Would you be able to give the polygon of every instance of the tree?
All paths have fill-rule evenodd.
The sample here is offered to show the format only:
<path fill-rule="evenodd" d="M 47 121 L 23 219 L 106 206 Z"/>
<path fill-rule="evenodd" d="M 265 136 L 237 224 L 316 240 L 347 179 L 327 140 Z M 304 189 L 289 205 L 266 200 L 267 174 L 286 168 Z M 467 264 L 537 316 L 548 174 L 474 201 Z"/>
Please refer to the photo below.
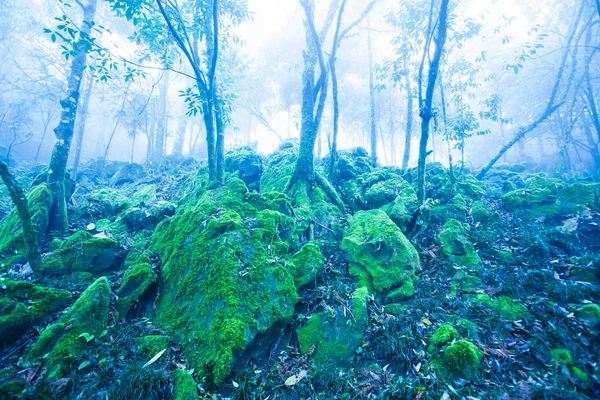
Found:
<path fill-rule="evenodd" d="M 426 41 L 425 48 L 422 59 L 419 74 L 419 100 L 420 116 L 422 120 L 420 144 L 419 148 L 417 194 L 419 203 L 423 204 L 425 201 L 426 190 L 425 185 L 425 173 L 426 159 L 428 155 L 427 149 L 430 130 L 430 124 L 433 117 L 433 98 L 447 34 L 448 24 L 448 12 L 449 0 L 442 0 L 440 7 L 437 25 L 437 32 L 434 39 L 435 47 L 435 51 L 429 63 L 427 83 L 425 90 L 425 97 L 422 96 L 423 90 L 423 72 L 426 59 L 429 53 L 430 39 Z M 430 21 L 432 18 L 434 1 L 432 1 L 432 5 L 430 13 Z M 428 28 L 428 32 L 432 31 Z"/>

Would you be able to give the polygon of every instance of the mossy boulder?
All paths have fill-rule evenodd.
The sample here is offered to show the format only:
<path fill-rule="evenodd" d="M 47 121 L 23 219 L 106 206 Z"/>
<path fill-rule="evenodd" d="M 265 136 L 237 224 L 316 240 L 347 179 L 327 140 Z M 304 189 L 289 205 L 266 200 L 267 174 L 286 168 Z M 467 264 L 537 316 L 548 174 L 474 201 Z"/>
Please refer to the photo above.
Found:
<path fill-rule="evenodd" d="M 576 212 L 584 210 L 586 207 L 596 211 L 600 211 L 600 183 L 575 183 L 561 188 L 558 192 L 558 198 L 565 212 Z"/>
<path fill-rule="evenodd" d="M 480 199 L 485 195 L 486 191 L 485 183 L 478 180 L 473 176 L 469 175 L 465 175 L 460 181 L 456 183 L 457 191 L 467 197 L 473 199 Z"/>
<path fill-rule="evenodd" d="M 490 254 L 497 260 L 505 264 L 512 265 L 516 264 L 517 261 L 512 253 L 506 250 L 496 249 L 490 249 Z"/>
<path fill-rule="evenodd" d="M 451 343 L 455 340 L 459 339 L 460 336 L 457 330 L 451 324 L 445 323 L 438 327 L 430 339 L 429 344 L 428 351 L 431 352 L 438 350 Z"/>
<path fill-rule="evenodd" d="M 458 270 L 452 279 L 452 284 L 456 286 L 456 289 L 460 288 L 463 292 L 472 293 L 476 291 L 481 288 L 482 282 L 480 278 L 476 276 L 469 275 L 463 270 Z"/>
<path fill-rule="evenodd" d="M 382 210 L 358 211 L 349 221 L 349 226 L 345 229 L 341 247 L 350 263 L 350 272 L 358 277 L 359 285 L 365 286 L 384 297 L 398 287 L 407 296 L 415 276 L 415 271 L 419 269 L 419 257 L 417 251 L 391 219 Z"/>
<path fill-rule="evenodd" d="M 256 153 L 256 148 L 249 146 L 241 146 L 228 151 L 225 157 L 225 170 L 235 175 L 245 182 L 250 189 L 258 190 L 261 177 L 265 169 L 265 164 L 262 156 Z"/>
<path fill-rule="evenodd" d="M 156 185 L 152 184 L 146 185 L 140 188 L 133 194 L 132 198 L 134 202 L 138 204 L 143 203 L 150 203 L 156 201 L 157 196 Z"/>
<path fill-rule="evenodd" d="M 296 253 L 291 257 L 290 262 L 291 273 L 293 277 L 297 288 L 299 289 L 315 281 L 317 277 L 324 269 L 325 260 L 318 246 L 313 243 L 307 243 Z"/>
<path fill-rule="evenodd" d="M 580 305 L 575 307 L 575 314 L 578 319 L 583 322 L 587 325 L 594 329 L 600 329 L 600 306 L 596 304 L 591 303 L 587 304 Z"/>
<path fill-rule="evenodd" d="M 453 219 L 462 221 L 466 220 L 468 209 L 466 198 L 460 193 L 456 193 L 452 198 L 453 199 L 443 202 L 439 202 L 432 207 L 429 213 L 432 222 L 442 223 L 447 221 L 449 219 Z"/>
<path fill-rule="evenodd" d="M 173 372 L 174 382 L 173 384 L 174 388 L 174 400 L 190 400 L 199 398 L 197 389 L 196 384 L 192 375 L 188 372 L 178 368 Z"/>
<path fill-rule="evenodd" d="M 482 262 L 478 254 L 475 250 L 473 245 L 468 238 L 469 230 L 469 226 L 455 219 L 448 219 L 442 228 L 441 232 L 437 240 L 442 248 L 442 252 L 452 263 L 472 269 L 477 270 L 481 269 Z"/>
<path fill-rule="evenodd" d="M 129 267 L 125 272 L 121 285 L 117 292 L 119 299 L 117 303 L 117 309 L 120 318 L 125 318 L 130 309 L 157 279 L 157 275 L 152 269 L 151 265 L 147 263 L 141 263 Z"/>
<path fill-rule="evenodd" d="M 42 243 L 49 225 L 49 215 L 51 206 L 53 202 L 53 195 L 47 185 L 43 183 L 33 188 L 27 195 L 27 198 L 33 225 L 36 230 L 38 238 L 38 242 Z M 0 258 L 7 257 L 11 257 L 16 254 L 24 252 L 24 244 L 21 223 L 15 208 L 0 222 Z"/>
<path fill-rule="evenodd" d="M 101 334 L 107 325 L 111 291 L 106 278 L 102 277 L 97 280 L 84 291 L 78 299 L 57 322 L 47 327 L 41 334 L 36 343 L 26 356 L 26 360 L 33 361 L 41 358 L 48 369 L 47 379 L 52 380 L 63 378 L 72 361 L 85 347 L 88 339 Z"/>
<path fill-rule="evenodd" d="M 255 193 L 248 202 L 248 190 L 244 182 L 236 178 L 228 178 L 225 186 L 205 191 L 195 202 L 189 199 L 173 218 L 164 221 L 155 229 L 153 249 L 162 259 L 160 291 L 153 317 L 158 325 L 180 340 L 187 359 L 202 379 L 219 383 L 228 375 L 236 359 L 257 334 L 264 332 L 277 322 L 291 318 L 298 297 L 293 278 L 285 264 L 290 246 L 281 237 L 288 237 L 293 229 L 293 219 L 277 211 L 265 207 L 269 202 L 266 197 L 260 202 Z"/>
<path fill-rule="evenodd" d="M 71 293 L 67 291 L 39 286 L 26 281 L 16 281 L 5 278 L 0 278 L 0 344 L 19 338 L 26 330 L 39 323 L 45 318 L 66 306 L 71 301 Z"/>
<path fill-rule="evenodd" d="M 465 340 L 458 340 L 453 344 L 445 348 L 440 358 L 434 364 L 439 371 L 443 374 L 455 378 L 460 378 L 472 380 L 479 378 L 481 370 L 481 362 L 484 354 L 477 346 L 470 342 Z"/>
<path fill-rule="evenodd" d="M 573 361 L 570 353 L 567 349 L 555 348 L 554 348 L 550 350 L 552 357 L 552 358 L 555 363 L 569 366 L 573 365 Z"/>
<path fill-rule="evenodd" d="M 521 303 L 507 296 L 498 296 L 497 298 L 493 299 L 488 295 L 484 293 L 479 293 L 471 296 L 471 300 L 476 303 L 482 303 L 488 306 L 503 318 L 508 320 L 515 321 L 530 315 L 528 309 Z"/>
<path fill-rule="evenodd" d="M 484 204 L 483 202 L 479 201 L 474 201 L 471 207 L 471 215 L 474 222 L 479 223 L 485 225 L 493 223 L 499 219 L 499 215 L 494 211 L 489 210 Z"/>
<path fill-rule="evenodd" d="M 157 354 L 163 350 L 168 348 L 170 341 L 171 341 L 169 336 L 161 335 L 149 335 L 138 338 L 138 348 L 148 356 L 153 357 Z"/>
<path fill-rule="evenodd" d="M 151 230 L 155 228 L 158 223 L 166 217 L 175 215 L 176 207 L 174 203 L 163 201 L 158 201 L 151 204 L 141 204 L 140 206 L 131 208 L 124 212 L 123 218 L 129 229 L 134 231 L 143 230 Z"/>
<path fill-rule="evenodd" d="M 501 199 L 505 208 L 511 212 L 526 210 L 531 217 L 548 216 L 553 216 L 558 214 L 560 209 L 558 199 L 559 189 L 563 187 L 563 183 L 557 179 L 549 178 L 539 175 L 528 178 L 525 182 L 525 187 L 504 194 Z"/>
<path fill-rule="evenodd" d="M 373 169 L 368 152 L 363 147 L 358 147 L 353 149 L 341 151 L 337 159 L 335 169 L 338 177 L 342 180 L 350 181 L 361 175 L 369 172 Z"/>
<path fill-rule="evenodd" d="M 51 275 L 66 275 L 76 272 L 90 272 L 95 273 L 103 271 L 113 266 L 116 259 L 115 253 L 117 244 L 114 239 L 105 237 L 94 237 L 89 233 L 85 231 L 79 231 L 63 241 L 54 242 L 51 247 L 55 250 L 43 259 L 44 272 Z"/>
<path fill-rule="evenodd" d="M 130 163 L 124 165 L 120 167 L 111 179 L 110 184 L 113 186 L 121 186 L 127 183 L 132 183 L 146 176 L 146 173 L 142 165 L 135 163 Z"/>
<path fill-rule="evenodd" d="M 367 327 L 368 318 L 367 311 L 367 303 L 368 289 L 363 287 L 355 290 L 352 296 L 352 309 L 345 313 L 342 305 L 312 315 L 305 326 L 298 330 L 298 337 L 303 355 L 314 350 L 312 358 L 316 365 L 342 367 L 351 365 L 357 350 L 361 344 L 364 333 Z"/>
<path fill-rule="evenodd" d="M 289 180 L 292 175 L 298 153 L 298 148 L 297 143 L 290 141 L 281 144 L 278 150 L 269 156 L 266 161 L 266 168 L 260 179 L 260 186 L 261 192 L 285 192 L 286 187 Z"/>

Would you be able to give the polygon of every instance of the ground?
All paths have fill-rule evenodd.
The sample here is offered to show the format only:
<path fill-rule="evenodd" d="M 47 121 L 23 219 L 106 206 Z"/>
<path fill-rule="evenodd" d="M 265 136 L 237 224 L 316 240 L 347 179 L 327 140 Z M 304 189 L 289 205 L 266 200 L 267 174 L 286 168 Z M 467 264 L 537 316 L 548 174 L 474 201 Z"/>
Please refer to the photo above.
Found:
<path fill-rule="evenodd" d="M 428 166 L 428 203 L 415 220 L 414 171 L 370 167 L 365 150 L 344 151 L 331 182 L 347 209 L 343 213 L 321 189 L 308 186 L 300 199 L 282 193 L 294 159 L 294 143 L 265 159 L 247 147 L 231 151 L 226 185 L 217 188 L 206 179 L 206 167 L 190 159 L 168 159 L 161 168 L 110 162 L 99 175 L 93 163 L 82 167 L 81 178 L 69 203 L 71 231 L 62 238 L 41 234 L 46 274 L 34 277 L 18 248 L 19 225 L 10 214 L 10 199 L 0 191 L 0 232 L 9 232 L 2 241 L 12 244 L 0 263 L 0 320 L 16 329 L 0 329 L 0 398 L 220 399 L 515 398 L 561 398 L 590 399 L 600 397 L 600 351 L 597 346 L 600 329 L 600 209 L 598 184 L 551 174 L 529 173 L 527 168 L 499 168 L 481 183 L 468 172 L 458 175 L 454 184 L 441 164 Z M 30 193 L 44 193 L 44 187 L 29 188 L 36 172 L 23 165 L 17 176 Z M 38 201 L 36 212 L 44 216 L 43 201 Z"/>

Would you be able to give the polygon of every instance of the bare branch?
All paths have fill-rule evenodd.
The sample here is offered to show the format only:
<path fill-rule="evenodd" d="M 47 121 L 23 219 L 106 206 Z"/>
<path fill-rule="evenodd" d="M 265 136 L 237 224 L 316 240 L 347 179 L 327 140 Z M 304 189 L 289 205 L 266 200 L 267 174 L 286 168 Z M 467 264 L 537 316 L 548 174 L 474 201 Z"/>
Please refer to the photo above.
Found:
<path fill-rule="evenodd" d="M 364 19 L 370 12 L 371 11 L 378 0 L 372 0 L 367 6 L 358 18 L 353 22 L 340 34 L 339 41 L 342 41 L 350 31 Z"/>

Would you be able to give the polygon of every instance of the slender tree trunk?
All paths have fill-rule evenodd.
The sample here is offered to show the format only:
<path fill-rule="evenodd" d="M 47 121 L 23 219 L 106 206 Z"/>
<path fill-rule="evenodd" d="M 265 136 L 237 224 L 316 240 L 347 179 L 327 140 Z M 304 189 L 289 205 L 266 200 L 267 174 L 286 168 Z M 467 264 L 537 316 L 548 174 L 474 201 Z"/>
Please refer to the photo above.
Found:
<path fill-rule="evenodd" d="M 65 181 L 66 167 L 68 160 L 78 108 L 82 75 L 87 62 L 87 53 L 81 48 L 78 53 L 72 58 L 71 68 L 68 79 L 68 90 L 67 95 L 61 102 L 62 110 L 59 124 L 54 130 L 57 139 L 50 162 L 48 177 L 48 184 L 54 195 L 54 203 L 51 210 L 49 229 L 63 232 L 67 230 L 68 226 L 67 206 L 65 188 Z M 91 23 L 95 17 L 97 0 L 89 0 L 88 5 L 83 8 L 83 23 L 80 28 L 81 35 L 89 36 L 91 31 Z"/>
<path fill-rule="evenodd" d="M 433 96 L 439 72 L 440 64 L 446 39 L 448 22 L 448 10 L 449 0 L 442 0 L 440 8 L 438 24 L 438 31 L 434 40 L 436 45 L 434 56 L 430 63 L 425 98 L 421 106 L 420 115 L 422 119 L 420 144 L 419 147 L 418 172 L 418 186 L 417 195 L 420 204 L 424 204 L 426 196 L 425 177 L 425 172 L 426 160 L 428 153 L 427 148 L 428 144 L 431 120 L 433 116 Z M 421 88 L 423 82 L 419 82 Z"/>
<path fill-rule="evenodd" d="M 377 167 L 377 136 L 376 113 L 375 94 L 374 75 L 373 56 L 372 41 L 369 21 L 367 18 L 367 40 L 368 56 L 369 78 L 369 89 L 370 111 L 370 116 L 371 160 L 372 166 Z"/>
<path fill-rule="evenodd" d="M 16 207 L 19 218 L 21 222 L 23 233 L 23 237 L 27 259 L 34 273 L 39 274 L 42 272 L 42 264 L 36 231 L 33 225 L 26 195 L 18 183 L 10 173 L 6 164 L 0 161 L 0 176 L 4 182 Z"/>
<path fill-rule="evenodd" d="M 137 132 L 133 132 L 132 139 L 131 155 L 130 159 L 130 163 L 133 163 L 134 161 L 135 147 L 137 135 Z"/>
<path fill-rule="evenodd" d="M 595 168 L 595 177 L 597 177 L 600 170 L 600 152 L 598 147 L 598 143 L 594 138 L 592 134 L 590 123 L 584 119 L 583 124 L 584 132 L 588 143 L 590 154 L 594 162 Z"/>
<path fill-rule="evenodd" d="M 93 89 L 94 81 L 93 77 L 89 74 L 88 75 L 87 84 L 84 90 L 84 97 L 78 117 L 79 123 L 77 128 L 76 143 L 73 165 L 73 179 L 77 182 L 77 176 L 80 164 L 84 136 L 86 123 L 88 116 L 89 105 Z"/>
<path fill-rule="evenodd" d="M 597 106 L 591 79 L 590 72 L 590 65 L 592 62 L 592 54 L 591 45 L 592 33 L 593 27 L 588 27 L 586 34 L 586 59 L 587 61 L 585 66 L 586 96 L 588 101 L 590 114 L 592 122 L 596 131 L 599 141 L 600 139 L 600 117 Z"/>
<path fill-rule="evenodd" d="M 392 166 L 396 166 L 397 162 L 396 157 L 395 134 L 395 123 L 394 118 L 392 113 L 390 113 L 390 142 L 391 150 L 390 154 L 391 158 L 391 162 Z"/>
<path fill-rule="evenodd" d="M 337 148 L 337 144 L 339 127 L 339 99 L 338 97 L 339 93 L 337 75 L 335 64 L 336 62 L 335 58 L 331 58 L 330 63 L 330 69 L 332 84 L 333 115 L 333 129 L 330 152 L 329 174 L 330 178 L 334 178 L 335 169 L 335 165 L 337 161 L 338 152 Z"/>
<path fill-rule="evenodd" d="M 47 115 L 47 119 L 42 118 L 44 119 L 42 120 L 43 126 L 43 131 L 41 139 L 37 149 L 36 154 L 34 161 L 34 164 L 37 165 L 38 163 L 39 156 L 48 130 L 49 125 L 51 121 L 51 117 L 52 115 L 50 111 L 49 111 Z"/>
<path fill-rule="evenodd" d="M 402 169 L 407 169 L 410 161 L 411 146 L 412 138 L 413 123 L 414 113 L 414 104 L 413 97 L 412 84 L 410 76 L 408 69 L 404 75 L 405 84 L 407 89 L 407 119 L 405 141 L 405 145 L 403 158 L 402 165 Z"/>
<path fill-rule="evenodd" d="M 185 118 L 184 120 L 180 120 L 176 139 L 173 151 L 174 154 L 183 154 L 184 145 L 186 138 L 187 128 L 189 123 L 189 119 Z"/>
<path fill-rule="evenodd" d="M 125 106 L 127 101 L 127 97 L 129 92 L 129 85 L 125 92 L 121 106 L 118 112 L 118 115 L 113 128 L 109 137 L 109 140 L 105 149 L 103 159 L 103 163 L 107 159 L 114 137 L 118 128 L 120 124 L 120 121 L 124 113 Z"/>
<path fill-rule="evenodd" d="M 221 103 L 220 99 L 215 99 L 215 108 L 216 130 L 217 137 L 216 146 L 216 181 L 220 183 L 224 183 L 225 149 L 225 127 L 222 114 Z"/>
<path fill-rule="evenodd" d="M 160 106 L 158 127 L 155 133 L 153 153 L 153 157 L 152 160 L 154 164 L 159 164 L 164 156 L 164 149 L 166 140 L 168 121 L 168 115 L 167 108 L 169 84 L 169 71 L 167 70 L 164 74 L 164 81 L 161 90 L 161 101 Z"/>

